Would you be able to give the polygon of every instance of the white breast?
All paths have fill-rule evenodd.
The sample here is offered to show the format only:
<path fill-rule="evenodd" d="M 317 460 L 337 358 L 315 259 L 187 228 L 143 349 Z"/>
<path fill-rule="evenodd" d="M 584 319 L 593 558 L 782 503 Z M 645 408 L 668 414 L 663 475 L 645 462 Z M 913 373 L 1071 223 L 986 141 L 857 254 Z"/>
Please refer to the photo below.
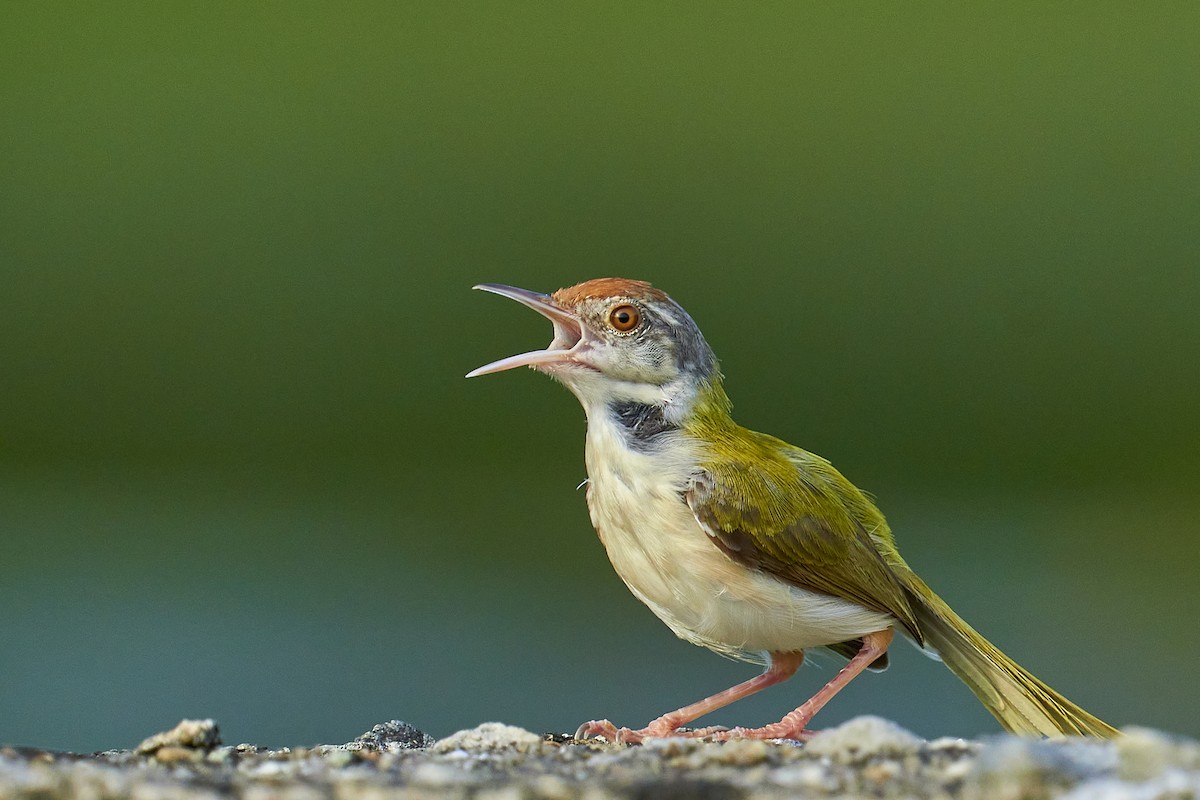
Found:
<path fill-rule="evenodd" d="M 622 428 L 604 413 L 589 414 L 586 458 L 589 477 L 587 496 L 591 519 L 614 567 L 629 589 L 681 638 L 733 657 L 762 662 L 762 652 L 799 650 L 849 640 L 897 624 L 892 617 L 828 596 L 807 591 L 732 561 L 706 536 L 683 497 L 700 455 L 695 446 L 680 434 L 661 434 L 678 438 L 667 446 L 638 451 L 627 445 Z"/>

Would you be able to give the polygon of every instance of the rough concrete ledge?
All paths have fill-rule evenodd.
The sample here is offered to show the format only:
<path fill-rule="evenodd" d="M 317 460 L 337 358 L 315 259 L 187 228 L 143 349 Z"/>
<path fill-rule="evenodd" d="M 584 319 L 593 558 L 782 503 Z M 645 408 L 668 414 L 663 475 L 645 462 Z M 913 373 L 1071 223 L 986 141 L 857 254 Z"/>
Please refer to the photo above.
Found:
<path fill-rule="evenodd" d="M 974 742 L 949 738 L 926 741 L 885 720 L 866 716 L 821 733 L 806 744 L 746 741 L 715 743 L 683 739 L 662 739 L 631 747 L 538 734 L 498 723 L 486 723 L 438 741 L 399 721 L 385 722 L 348 744 L 267 750 L 251 745 L 223 746 L 213 720 L 186 720 L 173 730 L 150 737 L 133 750 L 112 750 L 88 756 L 0 746 L 0 800 L 49 800 L 53 798 L 203 800 L 229 797 L 296 800 L 362 798 L 369 800 L 481 799 L 486 800 L 606 800 L 610 798 L 694 798 L 701 800 L 850 797 L 911 798 L 1121 800 L 1200 800 L 1200 743 L 1147 729 L 1131 728 L 1117 741 L 1074 740 L 1044 741 L 1003 735 Z"/>

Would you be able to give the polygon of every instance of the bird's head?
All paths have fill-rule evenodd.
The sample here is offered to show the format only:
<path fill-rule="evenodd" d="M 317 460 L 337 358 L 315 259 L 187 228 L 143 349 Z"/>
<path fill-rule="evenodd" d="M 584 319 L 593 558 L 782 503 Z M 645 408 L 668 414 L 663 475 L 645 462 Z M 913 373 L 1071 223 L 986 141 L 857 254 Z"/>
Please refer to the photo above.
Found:
<path fill-rule="evenodd" d="M 644 282 L 617 278 L 604 278 L 585 282 L 547 295 L 499 284 L 483 284 L 473 287 L 513 299 L 549 318 L 554 327 L 554 338 L 547 348 L 501 359 L 470 372 L 468 378 L 526 365 L 548 374 L 565 384 L 587 408 L 600 403 L 625 402 L 675 405 L 681 414 L 703 388 L 720 382 L 717 361 L 696 324 L 682 307 L 661 291 Z"/>

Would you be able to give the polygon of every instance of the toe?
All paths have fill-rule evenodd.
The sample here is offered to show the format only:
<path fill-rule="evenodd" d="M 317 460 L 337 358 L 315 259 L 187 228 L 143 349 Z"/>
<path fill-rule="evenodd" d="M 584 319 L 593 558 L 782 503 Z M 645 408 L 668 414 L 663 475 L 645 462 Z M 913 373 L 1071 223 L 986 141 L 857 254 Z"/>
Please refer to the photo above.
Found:
<path fill-rule="evenodd" d="M 609 741 L 616 741 L 617 733 L 617 729 L 609 720 L 594 720 L 582 724 L 577 730 L 574 736 L 575 740 L 583 740 L 596 737 L 601 737 Z"/>
<path fill-rule="evenodd" d="M 618 728 L 608 720 L 599 720 L 583 724 L 576 732 L 574 738 L 581 741 L 599 737 L 610 743 L 627 744 L 634 744 L 641 743 L 648 734 L 647 731 L 636 731 L 626 728 Z"/>

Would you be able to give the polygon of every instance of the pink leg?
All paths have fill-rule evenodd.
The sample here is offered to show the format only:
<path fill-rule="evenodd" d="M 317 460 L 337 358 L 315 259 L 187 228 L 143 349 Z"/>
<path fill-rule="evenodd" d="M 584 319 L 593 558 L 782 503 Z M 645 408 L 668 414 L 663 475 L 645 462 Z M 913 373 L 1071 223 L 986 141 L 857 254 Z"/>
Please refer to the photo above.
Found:
<path fill-rule="evenodd" d="M 643 729 L 635 731 L 627 728 L 617 728 L 607 720 L 588 722 L 581 726 L 574 736 L 577 740 L 599 735 L 611 742 L 636 743 L 647 737 L 663 737 L 673 735 L 679 727 L 702 716 L 785 680 L 791 677 L 801 665 L 804 655 L 802 651 L 771 653 L 770 663 L 767 669 L 760 675 L 707 698 L 664 715 L 654 720 Z M 722 729 L 706 728 L 684 734 L 690 737 L 705 736 Z"/>
<path fill-rule="evenodd" d="M 851 661 L 831 680 L 811 698 L 798 708 L 788 714 L 779 722 L 756 729 L 737 728 L 712 734 L 713 738 L 723 740 L 740 738 L 763 739 L 801 739 L 811 735 L 806 730 L 806 726 L 819 710 L 839 691 L 886 651 L 893 637 L 893 632 L 890 628 L 863 637 L 863 645 Z"/>

